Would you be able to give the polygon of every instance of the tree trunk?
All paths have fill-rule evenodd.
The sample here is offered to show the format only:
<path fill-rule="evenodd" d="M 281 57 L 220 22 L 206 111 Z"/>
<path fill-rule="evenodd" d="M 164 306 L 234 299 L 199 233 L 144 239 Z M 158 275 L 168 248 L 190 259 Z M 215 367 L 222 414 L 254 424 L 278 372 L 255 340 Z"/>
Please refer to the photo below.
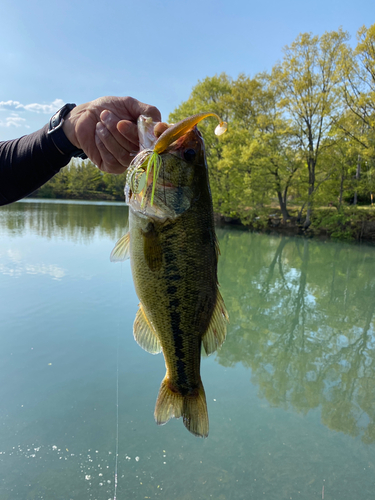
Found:
<path fill-rule="evenodd" d="M 306 219 L 304 223 L 304 228 L 306 229 L 310 226 L 311 222 L 311 216 L 313 204 L 312 201 L 312 196 L 314 192 L 315 184 L 315 166 L 316 166 L 315 162 L 313 158 L 309 158 L 308 160 L 309 180 L 309 186 L 308 197 L 307 210 Z"/>
<path fill-rule="evenodd" d="M 343 192 L 344 178 L 344 172 L 342 172 L 341 175 L 340 189 L 339 198 L 339 204 L 338 209 L 340 212 L 341 208 L 343 196 Z"/>
<path fill-rule="evenodd" d="M 284 190 L 283 199 L 283 201 L 285 208 L 286 217 L 288 217 L 290 216 L 287 208 L 287 198 L 288 186 L 287 184 Z"/>
<path fill-rule="evenodd" d="M 281 211 L 283 220 L 282 222 L 285 226 L 286 222 L 286 221 L 289 216 L 286 204 L 286 195 L 284 198 L 280 191 L 277 191 L 278 198 Z"/>
<path fill-rule="evenodd" d="M 362 156 L 358 155 L 357 164 L 356 174 L 355 177 L 356 181 L 358 181 L 360 180 L 361 166 L 361 157 Z M 354 194 L 353 205 L 357 205 L 357 189 L 356 187 Z"/>
<path fill-rule="evenodd" d="M 303 227 L 306 229 L 310 226 L 311 222 L 312 205 L 310 201 L 309 200 L 307 207 L 307 212 L 305 221 Z"/>

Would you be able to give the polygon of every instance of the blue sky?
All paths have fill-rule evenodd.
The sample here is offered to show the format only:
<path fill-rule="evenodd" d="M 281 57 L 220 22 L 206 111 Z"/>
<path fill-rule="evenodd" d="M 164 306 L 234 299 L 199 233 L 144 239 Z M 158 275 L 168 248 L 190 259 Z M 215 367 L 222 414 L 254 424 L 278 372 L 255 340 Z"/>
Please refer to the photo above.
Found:
<path fill-rule="evenodd" d="M 317 0 L 310 2 L 299 0 L 246 0 L 200 0 L 178 1 L 164 0 L 60 1 L 1 0 L 0 59 L 0 140 L 14 138 L 31 132 L 43 126 L 56 109 L 66 102 L 82 103 L 104 95 L 130 95 L 159 108 L 165 121 L 172 110 L 188 97 L 193 86 L 203 78 L 224 72 L 235 78 L 241 72 L 253 76 L 259 72 L 271 69 L 275 62 L 282 59 L 282 48 L 293 42 L 300 32 L 319 34 L 341 27 L 350 33 L 354 45 L 357 30 L 363 25 L 369 26 L 375 22 L 375 0 Z"/>

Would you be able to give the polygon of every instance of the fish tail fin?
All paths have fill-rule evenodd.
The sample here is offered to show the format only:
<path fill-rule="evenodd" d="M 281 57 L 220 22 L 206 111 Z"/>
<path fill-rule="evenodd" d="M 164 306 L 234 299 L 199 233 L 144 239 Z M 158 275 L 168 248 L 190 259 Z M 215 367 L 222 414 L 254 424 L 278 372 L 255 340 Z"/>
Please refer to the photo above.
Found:
<path fill-rule="evenodd" d="M 207 437 L 209 432 L 209 423 L 206 399 L 204 388 L 201 380 L 197 389 L 195 392 L 184 397 L 183 414 L 183 422 L 186 428 L 193 434 L 198 437 Z"/>
<path fill-rule="evenodd" d="M 200 437 L 207 437 L 209 430 L 209 424 L 205 392 L 201 380 L 197 389 L 191 393 L 184 396 L 175 390 L 172 390 L 171 385 L 168 379 L 164 378 L 162 382 L 156 404 L 154 415 L 158 425 L 163 425 L 169 421 L 172 417 L 178 418 L 183 417 L 183 422 L 186 428 L 194 435 Z"/>

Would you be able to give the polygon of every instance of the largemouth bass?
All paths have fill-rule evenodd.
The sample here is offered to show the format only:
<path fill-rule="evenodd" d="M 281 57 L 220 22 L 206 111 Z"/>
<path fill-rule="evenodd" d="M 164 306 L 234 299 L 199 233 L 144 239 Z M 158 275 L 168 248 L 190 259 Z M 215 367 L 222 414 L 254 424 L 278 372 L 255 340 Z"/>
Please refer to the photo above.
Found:
<path fill-rule="evenodd" d="M 213 211 L 203 139 L 191 117 L 167 129 L 154 144 L 154 148 L 139 153 L 129 168 L 125 190 L 129 209 L 129 232 L 118 241 L 111 255 L 111 260 L 118 261 L 130 257 L 132 273 L 136 292 L 140 302 L 133 329 L 135 339 L 142 348 L 154 354 L 163 351 L 166 367 L 166 374 L 159 391 L 154 414 L 157 424 L 164 424 L 171 418 L 183 417 L 183 422 L 187 429 L 196 436 L 207 437 L 209 430 L 209 423 L 205 393 L 200 374 L 201 349 L 202 343 L 207 354 L 214 352 L 224 341 L 228 316 L 218 288 L 217 269 L 219 250 L 214 228 Z"/>

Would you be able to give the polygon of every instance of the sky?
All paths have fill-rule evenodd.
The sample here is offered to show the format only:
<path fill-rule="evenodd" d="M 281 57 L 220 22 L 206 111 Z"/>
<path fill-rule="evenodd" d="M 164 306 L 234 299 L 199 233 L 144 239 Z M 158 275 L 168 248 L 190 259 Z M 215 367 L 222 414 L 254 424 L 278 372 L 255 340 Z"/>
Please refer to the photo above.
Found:
<path fill-rule="evenodd" d="M 159 108 L 165 121 L 173 110 L 188 98 L 193 87 L 206 77 L 225 72 L 235 79 L 241 72 L 252 77 L 263 71 L 270 71 L 275 63 L 282 60 L 284 47 L 291 44 L 300 33 L 307 32 L 318 35 L 341 27 L 350 34 L 353 47 L 358 29 L 364 25 L 368 27 L 375 23 L 375 0 L 315 0 L 311 2 L 300 0 L 120 0 L 74 0 L 51 1 L 1 0 L 0 27 L 0 140 L 12 139 L 33 132 L 46 124 L 53 113 L 68 101 L 79 104 L 107 95 L 131 96 Z"/>

